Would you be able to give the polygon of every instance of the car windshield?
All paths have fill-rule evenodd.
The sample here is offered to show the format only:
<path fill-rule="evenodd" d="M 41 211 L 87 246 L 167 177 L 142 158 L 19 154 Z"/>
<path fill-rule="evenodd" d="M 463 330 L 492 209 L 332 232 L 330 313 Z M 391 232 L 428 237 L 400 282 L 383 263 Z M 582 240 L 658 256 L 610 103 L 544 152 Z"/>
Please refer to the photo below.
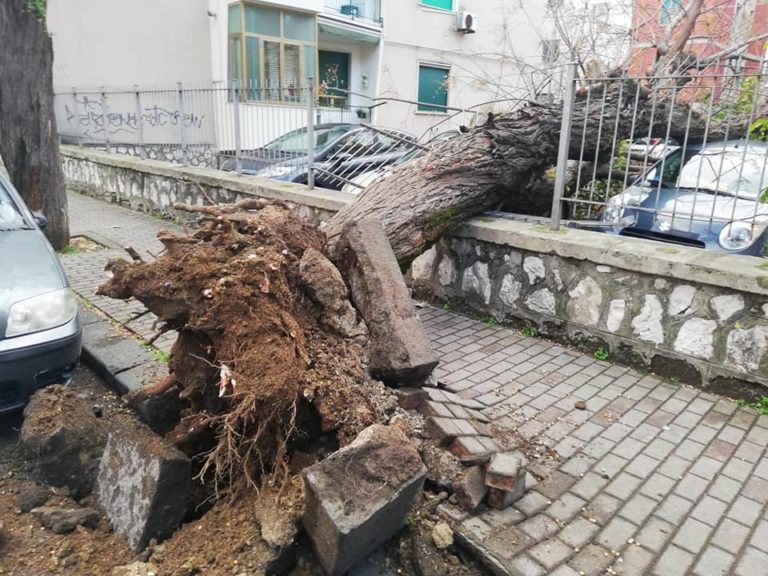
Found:
<path fill-rule="evenodd" d="M 682 188 L 701 189 L 751 199 L 757 199 L 761 194 L 761 190 L 765 188 L 768 177 L 766 170 L 766 162 L 768 158 L 764 152 L 754 152 L 734 149 L 723 151 L 703 152 L 694 156 L 682 167 L 678 180 L 678 187 Z"/>
<path fill-rule="evenodd" d="M 301 128 L 287 133 L 266 145 L 264 149 L 290 153 L 307 153 L 308 145 L 307 128 Z M 317 127 L 314 130 L 315 147 L 323 147 L 341 136 L 350 130 L 353 126 L 345 125 L 321 128 Z"/>
<path fill-rule="evenodd" d="M 7 230 L 22 229 L 27 227 L 25 222 L 15 203 L 11 199 L 10 195 L 0 181 L 0 230 Z"/>
<path fill-rule="evenodd" d="M 705 150 L 689 154 L 684 162 L 682 154 L 679 150 L 671 154 L 649 171 L 646 181 L 646 185 L 658 185 L 658 172 L 663 169 L 662 182 L 665 186 L 686 189 L 699 190 L 741 197 L 752 200 L 759 198 L 768 185 L 768 155 L 760 148 L 746 149 L 733 147 L 724 149 Z"/>

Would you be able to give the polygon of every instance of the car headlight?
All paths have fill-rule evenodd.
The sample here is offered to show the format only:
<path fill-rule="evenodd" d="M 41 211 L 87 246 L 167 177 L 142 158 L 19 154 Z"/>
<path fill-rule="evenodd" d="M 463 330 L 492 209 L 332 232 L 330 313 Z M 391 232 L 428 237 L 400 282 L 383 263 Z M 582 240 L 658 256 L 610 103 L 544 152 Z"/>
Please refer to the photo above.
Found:
<path fill-rule="evenodd" d="M 284 176 L 290 173 L 294 170 L 294 167 L 288 166 L 276 165 L 265 168 L 256 175 L 269 178 L 274 178 Z"/>
<path fill-rule="evenodd" d="M 68 287 L 43 294 L 11 304 L 5 333 L 6 337 L 18 336 L 53 328 L 65 324 L 73 319 L 77 313 L 78 307 L 77 301 L 73 291 Z"/>
<path fill-rule="evenodd" d="M 750 246 L 757 236 L 754 225 L 750 223 L 738 221 L 734 221 L 724 226 L 719 235 L 719 243 L 724 250 L 734 251 L 741 250 Z"/>

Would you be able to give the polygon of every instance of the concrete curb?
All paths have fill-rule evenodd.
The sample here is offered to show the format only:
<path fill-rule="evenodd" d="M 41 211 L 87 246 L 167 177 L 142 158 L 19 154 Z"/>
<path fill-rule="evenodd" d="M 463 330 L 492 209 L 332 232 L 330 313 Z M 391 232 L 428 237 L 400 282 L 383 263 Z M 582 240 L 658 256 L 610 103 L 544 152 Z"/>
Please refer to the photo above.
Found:
<path fill-rule="evenodd" d="M 146 384 L 154 382 L 159 375 L 167 374 L 167 365 L 153 357 L 152 353 L 134 339 L 119 332 L 109 320 L 89 310 L 81 310 L 80 315 L 83 332 L 83 342 L 82 361 L 95 371 L 117 394 L 122 395 L 142 387 Z"/>

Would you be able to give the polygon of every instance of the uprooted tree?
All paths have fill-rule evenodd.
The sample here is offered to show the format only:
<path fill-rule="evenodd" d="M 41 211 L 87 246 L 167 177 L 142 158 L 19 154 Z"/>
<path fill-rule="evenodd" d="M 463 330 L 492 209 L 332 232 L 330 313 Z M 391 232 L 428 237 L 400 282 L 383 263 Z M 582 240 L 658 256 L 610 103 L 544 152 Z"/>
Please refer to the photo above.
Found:
<path fill-rule="evenodd" d="M 387 175 L 364 190 L 357 199 L 340 210 L 325 229 L 331 244 L 337 240 L 345 222 L 375 216 L 382 221 L 398 261 L 407 263 L 442 236 L 473 216 L 495 208 L 505 199 L 509 205 L 509 195 L 525 189 L 531 181 L 556 162 L 562 115 L 562 104 L 532 103 L 509 114 L 490 116 L 486 122 L 453 139 L 445 141 L 416 159 L 393 168 Z M 690 143 L 702 137 L 706 128 L 710 142 L 726 134 L 727 129 L 732 135 L 745 128 L 734 120 L 723 126 L 709 123 L 685 104 L 674 105 L 668 100 L 654 100 L 654 93 L 631 82 L 617 82 L 607 84 L 595 83 L 588 98 L 586 90 L 578 94 L 573 109 L 569 157 L 575 159 L 603 154 L 611 150 L 616 140 L 627 137 L 631 132 L 665 134 L 682 139 L 687 134 Z"/>

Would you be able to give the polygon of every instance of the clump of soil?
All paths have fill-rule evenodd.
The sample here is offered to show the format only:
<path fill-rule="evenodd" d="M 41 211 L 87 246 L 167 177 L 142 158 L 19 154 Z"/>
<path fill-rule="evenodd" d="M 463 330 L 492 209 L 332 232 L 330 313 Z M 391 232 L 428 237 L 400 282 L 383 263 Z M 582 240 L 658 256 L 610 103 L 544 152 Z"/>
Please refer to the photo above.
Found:
<path fill-rule="evenodd" d="M 166 250 L 155 262 L 113 260 L 108 266 L 113 278 L 99 288 L 99 293 L 118 298 L 136 298 L 156 314 L 167 329 L 177 330 L 179 337 L 172 350 L 169 364 L 170 376 L 160 387 L 175 387 L 187 404 L 178 426 L 167 436 L 193 458 L 203 454 L 200 477 L 233 494 L 241 489 L 283 484 L 293 474 L 289 464 L 293 451 L 308 450 L 323 433 L 333 433 L 341 446 L 354 438 L 359 431 L 377 420 L 375 409 L 367 399 L 369 383 L 364 370 L 365 336 L 344 336 L 322 321 L 327 312 L 321 303 L 311 297 L 314 292 L 300 273 L 300 262 L 306 250 L 323 252 L 326 237 L 284 205 L 252 202 L 224 207 L 207 207 L 199 229 L 192 236 L 158 235 Z"/>

